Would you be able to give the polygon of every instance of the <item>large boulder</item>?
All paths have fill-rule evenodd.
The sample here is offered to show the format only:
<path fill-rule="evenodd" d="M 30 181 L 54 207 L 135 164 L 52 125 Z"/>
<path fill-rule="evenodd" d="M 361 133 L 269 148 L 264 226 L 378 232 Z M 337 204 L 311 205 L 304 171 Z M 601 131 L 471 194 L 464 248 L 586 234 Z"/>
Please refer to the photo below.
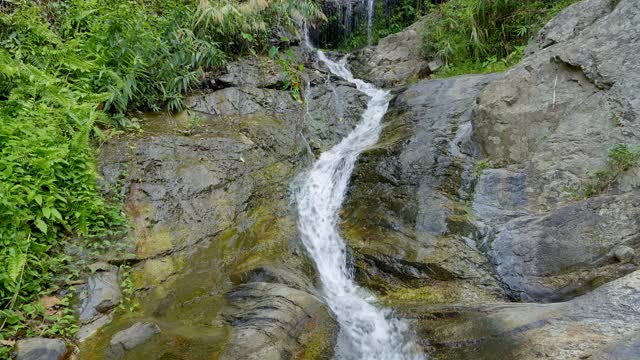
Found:
<path fill-rule="evenodd" d="M 637 269 L 638 264 L 633 255 L 640 247 L 638 211 L 638 169 L 631 169 L 605 188 L 605 194 L 593 199 L 580 199 L 581 188 L 595 171 L 606 168 L 609 150 L 617 144 L 627 144 L 632 148 L 640 144 L 640 51 L 640 8 L 637 1 L 586 0 L 569 7 L 543 29 L 530 47 L 523 61 L 483 89 L 473 113 L 473 138 L 491 169 L 482 172 L 474 195 L 473 208 L 478 222 L 489 227 L 481 241 L 504 284 L 514 298 L 541 301 L 555 301 L 578 294 Z"/>
<path fill-rule="evenodd" d="M 316 297 L 306 292 L 300 291 L 281 284 L 255 282 L 238 287 L 224 297 L 229 305 L 222 316 L 234 326 L 230 344 L 222 354 L 221 359 L 246 359 L 250 360 L 303 358 L 318 359 L 331 359 L 336 340 L 337 327 L 330 317 L 325 305 Z"/>
<path fill-rule="evenodd" d="M 421 79 L 433 72 L 422 53 L 422 31 L 426 18 L 423 18 L 401 32 L 389 36 L 380 40 L 376 46 L 367 47 L 352 54 L 350 63 L 355 76 L 382 87 L 394 87 L 404 85 Z"/>
<path fill-rule="evenodd" d="M 111 339 L 109 343 L 109 347 L 105 356 L 105 360 L 116 360 L 125 358 L 127 352 L 132 350 L 144 344 L 150 339 L 161 332 L 161 330 L 155 323 L 146 323 L 138 322 L 130 327 L 115 334 Z"/>
<path fill-rule="evenodd" d="M 62 339 L 50 339 L 46 338 L 36 337 L 34 338 L 29 338 L 21 340 L 16 343 L 15 358 L 17 360 L 62 360 L 69 353 L 67 345 Z"/>

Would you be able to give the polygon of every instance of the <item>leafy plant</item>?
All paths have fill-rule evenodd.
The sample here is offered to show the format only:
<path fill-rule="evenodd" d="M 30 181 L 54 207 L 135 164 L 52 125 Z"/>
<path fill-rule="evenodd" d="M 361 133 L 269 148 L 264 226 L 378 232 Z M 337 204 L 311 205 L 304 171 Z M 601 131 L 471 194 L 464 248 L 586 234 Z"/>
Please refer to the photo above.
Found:
<path fill-rule="evenodd" d="M 276 64 L 280 67 L 283 73 L 285 81 L 282 87 L 284 90 L 288 90 L 293 98 L 298 102 L 302 102 L 301 88 L 302 84 L 302 72 L 304 68 L 302 64 L 296 64 L 295 60 L 296 56 L 291 49 L 287 49 L 282 53 L 278 47 L 273 46 L 268 53 L 270 59 L 275 60 Z"/>
<path fill-rule="evenodd" d="M 249 53 L 253 50 L 266 51 L 274 30 L 281 28 L 296 31 L 299 25 L 306 19 L 313 20 L 317 19 L 326 20 L 322 12 L 315 1 L 305 0 L 250 0 L 246 1 L 224 0 L 201 0 L 198 6 L 197 13 L 196 29 L 201 33 L 207 33 L 219 41 L 224 51 L 239 54 Z"/>
<path fill-rule="evenodd" d="M 424 36 L 423 50 L 427 57 L 439 57 L 445 64 L 441 77 L 473 72 L 490 72 L 501 71 L 518 62 L 523 54 L 529 38 L 559 12 L 576 0 L 528 0 L 524 1 L 508 0 L 453 0 L 436 6 L 431 5 L 423 32 Z"/>
<path fill-rule="evenodd" d="M 181 110 L 183 97 L 197 86 L 206 72 L 213 70 L 250 49 L 256 53 L 268 50 L 270 36 L 278 26 L 292 25 L 299 16 L 321 15 L 312 1 L 274 0 L 220 0 L 213 4 L 188 0 L 88 0 L 42 1 L 14 0 L 0 9 L 0 309 L 0 341 L 34 335 L 51 336 L 71 336 L 74 330 L 72 315 L 66 299 L 62 301 L 54 314 L 43 312 L 39 300 L 70 286 L 81 271 L 78 260 L 65 255 L 65 247 L 81 247 L 90 255 L 119 245 L 111 243 L 111 235 L 121 231 L 127 223 L 117 204 L 102 198 L 96 182 L 98 177 L 92 144 L 114 129 L 137 129 L 137 121 L 129 114 L 136 110 Z M 300 84 L 294 68 L 287 67 L 289 81 L 287 85 L 294 95 Z M 226 4 L 235 16 L 220 18 L 207 9 Z M 286 50 L 278 59 L 283 67 L 288 66 Z M 6 347 L 0 347 L 0 355 L 6 354 Z"/>

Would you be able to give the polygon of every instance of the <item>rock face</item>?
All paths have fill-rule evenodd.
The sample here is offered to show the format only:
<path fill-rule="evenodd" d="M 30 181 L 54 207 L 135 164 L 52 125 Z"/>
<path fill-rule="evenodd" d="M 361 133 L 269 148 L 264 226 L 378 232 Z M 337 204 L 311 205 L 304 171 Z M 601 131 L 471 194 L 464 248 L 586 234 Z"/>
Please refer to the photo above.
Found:
<path fill-rule="evenodd" d="M 316 155 L 328 150 L 349 134 L 360 120 L 361 115 L 366 107 L 368 100 L 367 96 L 355 88 L 355 86 L 328 73 L 317 71 L 309 71 L 309 87 L 306 92 L 307 102 L 307 110 L 303 132 L 309 140 L 311 148 Z"/>
<path fill-rule="evenodd" d="M 310 62 L 305 76 L 309 79 L 307 104 L 298 103 L 288 91 L 282 90 L 282 71 L 269 61 L 253 59 L 230 64 L 225 72 L 204 82 L 207 92 L 186 100 L 189 110 L 177 115 L 148 115 L 143 122 L 143 133 L 114 139 L 102 147 L 99 159 L 105 192 L 125 199 L 134 226 L 129 238 L 135 248 L 131 275 L 139 307 L 132 316 L 116 318 L 102 330 L 99 338 L 87 339 L 80 350 L 118 355 L 125 348 L 128 358 L 147 358 L 176 357 L 182 359 L 267 357 L 271 359 L 288 359 L 292 356 L 319 358 L 330 356 L 337 333 L 336 326 L 327 309 L 316 297 L 312 268 L 296 237 L 295 219 L 288 195 L 290 183 L 313 159 L 312 150 L 321 151 L 338 142 L 359 119 L 367 100 L 351 85 L 329 76 Z M 131 318 L 139 322 L 157 324 L 163 331 L 132 351 L 124 343 L 110 344 L 103 339 L 118 339 L 117 332 L 131 326 Z M 320 124 L 322 117 L 331 120 Z M 114 253 L 114 261 L 122 261 Z"/>
<path fill-rule="evenodd" d="M 365 48 L 353 54 L 350 63 L 353 69 L 354 76 L 385 88 L 400 86 L 423 78 L 430 74 L 432 70 L 422 54 L 422 29 L 425 19 L 417 22 L 403 31 L 389 36 L 379 41 L 378 45 Z"/>
<path fill-rule="evenodd" d="M 287 359 L 294 358 L 331 359 L 335 343 L 330 334 L 337 330 L 323 304 L 315 297 L 305 292 L 297 290 L 281 284 L 253 282 L 236 288 L 225 296 L 229 305 L 222 315 L 235 327 L 230 344 L 222 355 L 220 359 Z M 301 350 L 297 343 L 301 338 L 313 345 Z"/>
<path fill-rule="evenodd" d="M 68 351 L 66 343 L 62 340 L 58 339 L 37 338 L 30 338 L 18 341 L 16 345 L 16 353 L 15 351 L 16 360 L 59 360 L 64 359 Z"/>
<path fill-rule="evenodd" d="M 579 188 L 593 179 L 590 174 L 607 166 L 609 150 L 617 144 L 640 146 L 640 70 L 640 8 L 637 1 L 586 1 L 571 6 L 545 27 L 530 46 L 522 62 L 502 75 L 460 77 L 419 82 L 399 92 L 386 116 L 380 142 L 363 154 L 356 168 L 343 213 L 342 233 L 350 244 L 359 282 L 378 291 L 385 303 L 418 322 L 418 337 L 435 359 L 517 359 L 636 358 L 640 302 L 638 258 L 640 247 L 640 191 L 637 166 L 622 171 L 602 192 L 585 199 Z M 552 304 L 517 304 L 500 302 L 508 299 Z"/>
<path fill-rule="evenodd" d="M 632 147 L 640 144 L 640 99 L 638 95 L 640 60 L 636 55 L 640 50 L 640 30 L 636 25 L 640 18 L 640 11 L 635 1 L 582 1 L 570 7 L 545 27 L 530 48 L 523 62 L 489 85 L 481 94 L 474 112 L 474 139 L 495 170 L 485 171 L 479 181 L 473 207 L 481 221 L 494 227 L 496 233 L 486 239 L 490 254 L 502 279 L 516 297 L 532 300 L 556 300 L 616 278 L 637 268 L 631 253 L 640 246 L 637 206 L 640 193 L 634 184 L 613 183 L 607 195 L 574 203 L 567 191 L 589 180 L 589 173 L 605 166 L 609 149 L 618 144 L 627 144 Z M 623 261 L 618 260 L 615 254 L 618 247 L 628 247 Z"/>
<path fill-rule="evenodd" d="M 559 359 L 607 359 L 630 360 L 638 357 L 637 337 L 640 326 L 640 272 L 636 272 L 599 288 L 591 293 L 564 303 L 546 304 L 489 304 L 478 306 L 425 306 L 421 304 L 407 303 L 403 305 L 407 316 L 417 320 L 418 338 L 430 338 L 430 346 L 437 348 L 437 359 L 496 359 L 496 354 L 505 359 L 538 359 L 542 358 Z"/>
<path fill-rule="evenodd" d="M 639 247 L 640 221 L 640 197 L 635 193 L 616 196 L 602 196 L 557 209 L 543 216 L 523 216 L 506 223 L 491 244 L 491 255 L 495 259 L 497 272 L 503 281 L 514 291 L 522 292 L 521 297 L 537 300 L 560 300 L 566 295 L 586 291 L 597 285 L 597 281 L 602 282 L 613 279 L 637 269 L 637 265 L 633 263 L 633 249 L 627 246 L 618 247 L 621 243 Z"/>
<path fill-rule="evenodd" d="M 475 98 L 485 86 L 500 75 L 470 76 L 421 82 L 410 87 L 397 96 L 385 118 L 380 142 L 363 154 L 354 172 L 348 198 L 343 213 L 343 232 L 355 252 L 358 275 L 361 281 L 389 296 L 422 296 L 428 293 L 428 285 L 433 288 L 432 295 L 440 289 L 452 296 L 451 291 L 474 289 L 473 293 L 481 298 L 501 298 L 503 293 L 499 285 L 486 270 L 488 263 L 471 239 L 477 231 L 472 222 L 472 215 L 464 200 L 469 198 L 467 191 L 472 181 L 471 158 L 474 148 L 459 146 L 470 134 L 471 109 Z M 473 279 L 467 289 L 460 285 L 462 279 Z M 407 288 L 414 289 L 415 293 L 407 292 Z"/>

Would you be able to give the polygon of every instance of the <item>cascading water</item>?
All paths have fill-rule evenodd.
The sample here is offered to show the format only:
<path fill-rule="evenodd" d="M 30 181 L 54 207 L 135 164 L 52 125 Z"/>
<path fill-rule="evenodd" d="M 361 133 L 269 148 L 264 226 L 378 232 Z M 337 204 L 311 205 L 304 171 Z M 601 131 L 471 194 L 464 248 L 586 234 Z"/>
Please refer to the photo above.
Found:
<path fill-rule="evenodd" d="M 377 142 L 381 129 L 381 120 L 388 108 L 390 97 L 389 92 L 379 89 L 361 80 L 355 79 L 346 66 L 346 60 L 335 62 L 327 58 L 322 51 L 317 51 L 319 59 L 324 62 L 332 73 L 356 85 L 358 89 L 370 97 L 367 107 L 358 126 L 336 146 L 321 155 L 308 173 L 296 195 L 299 218 L 298 225 L 304 245 L 315 263 L 321 281 L 326 302 L 334 313 L 340 325 L 340 331 L 335 358 L 342 360 L 360 359 L 383 360 L 417 360 L 426 358 L 417 351 L 416 345 L 408 338 L 409 329 L 406 323 L 392 316 L 389 310 L 378 308 L 374 303 L 375 297 L 366 290 L 356 284 L 348 267 L 346 246 L 339 233 L 338 226 L 339 214 L 351 174 L 358 156 L 363 150 Z M 308 37 L 305 41 L 310 48 Z"/>
<path fill-rule="evenodd" d="M 368 45 L 372 45 L 372 30 L 373 26 L 374 10 L 375 0 L 366 0 L 368 1 L 367 6 L 367 33 Z"/>
<path fill-rule="evenodd" d="M 347 0 L 346 2 L 345 17 L 344 22 L 345 30 L 345 34 L 348 35 L 352 32 L 352 28 L 353 5 L 352 0 Z"/>

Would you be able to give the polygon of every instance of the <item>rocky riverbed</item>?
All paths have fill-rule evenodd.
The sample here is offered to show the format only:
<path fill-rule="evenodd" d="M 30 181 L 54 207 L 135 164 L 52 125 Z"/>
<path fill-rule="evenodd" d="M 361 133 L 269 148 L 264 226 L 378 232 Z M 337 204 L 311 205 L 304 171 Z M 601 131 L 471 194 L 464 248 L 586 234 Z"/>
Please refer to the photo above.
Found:
<path fill-rule="evenodd" d="M 504 73 L 428 79 L 439 63 L 426 61 L 414 51 L 420 40 L 419 24 L 348 57 L 355 75 L 394 90 L 379 142 L 364 152 L 356 165 L 341 216 L 341 226 L 358 283 L 376 293 L 381 303 L 411 323 L 417 342 L 432 359 L 639 359 L 640 349 L 640 168 L 628 169 L 598 195 L 580 198 L 570 191 L 590 180 L 590 173 L 607 165 L 608 152 L 615 144 L 640 145 L 640 7 L 638 0 L 585 0 L 567 8 L 535 37 L 521 63 Z M 305 102 L 300 103 L 280 87 L 283 75 L 272 62 L 250 59 L 238 61 L 204 81 L 206 90 L 188 100 L 188 110 L 176 115 L 152 114 L 145 116 L 141 133 L 119 136 L 100 147 L 99 162 L 104 192 L 124 199 L 133 227 L 120 248 L 97 264 L 79 296 L 79 351 L 55 340 L 29 339 L 18 344 L 18 359 L 29 359 L 40 348 L 52 359 L 71 355 L 81 359 L 331 359 L 340 329 L 318 290 L 317 274 L 300 241 L 291 192 L 315 158 L 345 137 L 359 120 L 368 99 L 351 84 L 329 73 L 308 51 L 297 50 L 305 66 Z M 116 309 L 125 299 L 119 286 L 124 275 L 129 278 L 136 308 L 129 312 Z M 121 263 L 132 266 L 127 275 L 117 269 Z"/>

